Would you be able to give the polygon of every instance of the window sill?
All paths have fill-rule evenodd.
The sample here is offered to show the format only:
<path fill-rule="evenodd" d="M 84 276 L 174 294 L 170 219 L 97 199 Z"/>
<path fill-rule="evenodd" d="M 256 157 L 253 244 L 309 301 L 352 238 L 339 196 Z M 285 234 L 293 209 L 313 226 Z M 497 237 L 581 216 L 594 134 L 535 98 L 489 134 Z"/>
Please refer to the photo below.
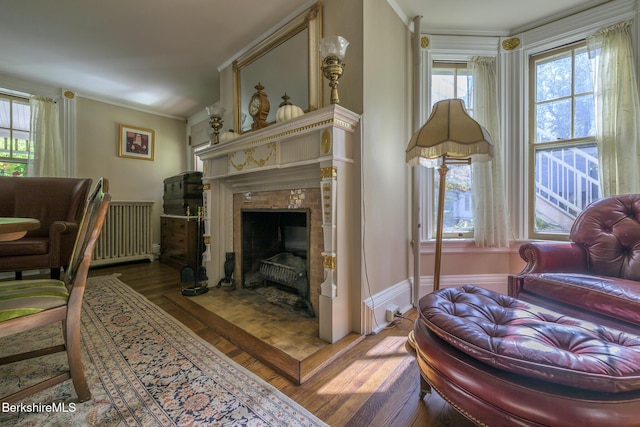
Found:
<path fill-rule="evenodd" d="M 509 247 L 477 247 L 473 239 L 443 239 L 443 244 L 442 249 L 443 253 L 463 253 L 467 254 L 472 253 L 479 253 L 483 254 L 492 253 L 517 253 L 523 241 L 512 241 Z M 421 254 L 431 254 L 435 252 L 435 240 L 430 240 L 426 241 L 422 241 L 420 245 L 420 250 Z"/>

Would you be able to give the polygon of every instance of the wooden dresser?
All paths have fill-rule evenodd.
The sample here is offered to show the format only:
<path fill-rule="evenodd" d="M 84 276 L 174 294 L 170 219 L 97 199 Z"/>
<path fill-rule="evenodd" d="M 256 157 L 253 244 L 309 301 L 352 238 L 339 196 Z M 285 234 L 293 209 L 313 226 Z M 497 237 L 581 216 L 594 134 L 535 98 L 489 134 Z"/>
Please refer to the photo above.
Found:
<path fill-rule="evenodd" d="M 198 224 L 197 217 L 191 216 L 165 215 L 161 215 L 161 244 L 160 261 L 175 268 L 180 269 L 185 266 L 189 266 L 195 269 L 200 265 L 201 259 L 201 254 L 197 254 L 199 247 L 202 252 L 205 249 L 202 243 L 203 225 L 200 228 L 200 236 L 198 237 Z M 197 244 L 200 237 L 200 245 Z"/>

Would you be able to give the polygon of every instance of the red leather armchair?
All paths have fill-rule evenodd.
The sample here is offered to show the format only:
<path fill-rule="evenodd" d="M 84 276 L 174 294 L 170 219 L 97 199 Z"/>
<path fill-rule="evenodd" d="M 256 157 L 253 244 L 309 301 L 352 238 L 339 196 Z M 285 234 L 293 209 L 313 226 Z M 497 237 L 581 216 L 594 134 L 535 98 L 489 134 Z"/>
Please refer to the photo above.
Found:
<path fill-rule="evenodd" d="M 521 245 L 520 254 L 527 263 L 522 272 L 509 278 L 509 291 L 513 297 L 502 295 L 470 285 L 455 289 L 441 289 L 421 298 L 414 334 L 421 377 L 421 396 L 434 389 L 464 415 L 478 425 L 507 426 L 637 426 L 640 397 L 640 195 L 626 195 L 605 198 L 590 205 L 578 216 L 570 233 L 571 242 L 532 242 Z"/>
<path fill-rule="evenodd" d="M 523 244 L 520 248 L 520 255 L 527 263 L 522 272 L 509 278 L 509 294 L 522 300 L 535 303 L 580 318 L 638 333 L 640 325 L 640 194 L 607 197 L 593 203 L 583 210 L 574 223 L 570 232 L 570 242 L 532 242 Z"/>
<path fill-rule="evenodd" d="M 40 228 L 28 232 L 26 236 L 20 240 L 8 242 L 0 242 L 0 271 L 15 271 L 18 278 L 23 270 L 50 269 L 52 278 L 60 278 L 60 268 L 68 266 L 82 213 L 92 182 L 90 179 L 39 177 L 0 177 L 0 216 L 37 218 L 40 222 Z"/>

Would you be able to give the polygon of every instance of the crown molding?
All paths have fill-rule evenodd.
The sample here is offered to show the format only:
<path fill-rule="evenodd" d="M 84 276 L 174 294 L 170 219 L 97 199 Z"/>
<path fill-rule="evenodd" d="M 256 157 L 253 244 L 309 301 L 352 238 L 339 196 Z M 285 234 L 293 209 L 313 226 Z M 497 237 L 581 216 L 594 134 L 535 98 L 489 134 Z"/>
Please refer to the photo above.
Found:
<path fill-rule="evenodd" d="M 5 75 L 0 74 L 0 87 L 1 87 L 11 94 L 18 94 L 22 96 L 38 95 L 47 97 L 58 100 L 63 96 L 60 88 L 36 82 L 25 80 L 15 76 Z"/>
<path fill-rule="evenodd" d="M 408 16 L 397 3 L 396 0 L 387 0 L 387 2 L 394 11 L 411 32 L 414 32 L 414 27 L 413 18 Z"/>
<path fill-rule="evenodd" d="M 478 37 L 478 36 L 430 34 L 421 34 L 429 40 L 428 46 L 425 49 L 430 51 L 434 58 L 440 60 L 453 59 L 459 59 L 462 57 L 483 55 L 492 56 L 497 55 L 499 51 L 500 37 L 494 36 Z"/>
<path fill-rule="evenodd" d="M 76 98 L 82 98 L 91 100 L 114 106 L 145 113 L 157 116 L 184 121 L 185 121 L 185 117 L 171 115 L 167 114 L 159 113 L 159 112 L 142 108 L 129 104 L 121 102 L 117 102 L 112 100 L 107 99 L 90 95 L 84 94 L 78 91 L 74 91 L 76 95 Z"/>
<path fill-rule="evenodd" d="M 600 29 L 624 20 L 636 18 L 638 11 L 638 0 L 615 0 L 592 8 L 521 33 L 522 44 L 527 51 L 543 51 L 550 47 L 556 46 L 556 39 L 560 38 L 566 41 L 583 39 L 591 35 Z"/>
<path fill-rule="evenodd" d="M 510 35 L 513 35 L 536 29 L 570 17 L 582 13 L 590 14 L 593 10 L 603 6 L 606 8 L 615 8 L 616 0 L 609 0 L 606 4 L 601 4 L 599 0 L 590 0 L 572 8 L 566 10 L 557 14 L 555 18 L 550 21 L 549 17 L 530 22 L 519 27 L 514 28 L 510 31 Z M 634 4 L 637 0 L 631 0 Z"/>

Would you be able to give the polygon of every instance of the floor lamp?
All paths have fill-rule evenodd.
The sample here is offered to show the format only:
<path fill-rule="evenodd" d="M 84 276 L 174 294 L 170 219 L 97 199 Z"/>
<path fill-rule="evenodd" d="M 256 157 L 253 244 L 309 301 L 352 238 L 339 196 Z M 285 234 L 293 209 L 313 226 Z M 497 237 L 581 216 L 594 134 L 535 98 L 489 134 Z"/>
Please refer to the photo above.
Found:
<path fill-rule="evenodd" d="M 440 177 L 439 189 L 434 272 L 434 291 L 439 290 L 442 250 L 444 201 L 446 181 L 446 175 L 449 169 L 447 165 L 458 164 L 469 164 L 476 161 L 483 162 L 489 161 L 493 155 L 493 147 L 490 136 L 485 128 L 468 115 L 461 99 L 448 99 L 436 103 L 428 120 L 412 137 L 406 149 L 406 159 L 408 164 L 412 166 L 418 165 L 422 159 L 440 161 L 439 171 Z M 414 304 L 417 308 L 419 282 L 419 277 L 413 280 L 417 285 L 414 290 Z"/>

